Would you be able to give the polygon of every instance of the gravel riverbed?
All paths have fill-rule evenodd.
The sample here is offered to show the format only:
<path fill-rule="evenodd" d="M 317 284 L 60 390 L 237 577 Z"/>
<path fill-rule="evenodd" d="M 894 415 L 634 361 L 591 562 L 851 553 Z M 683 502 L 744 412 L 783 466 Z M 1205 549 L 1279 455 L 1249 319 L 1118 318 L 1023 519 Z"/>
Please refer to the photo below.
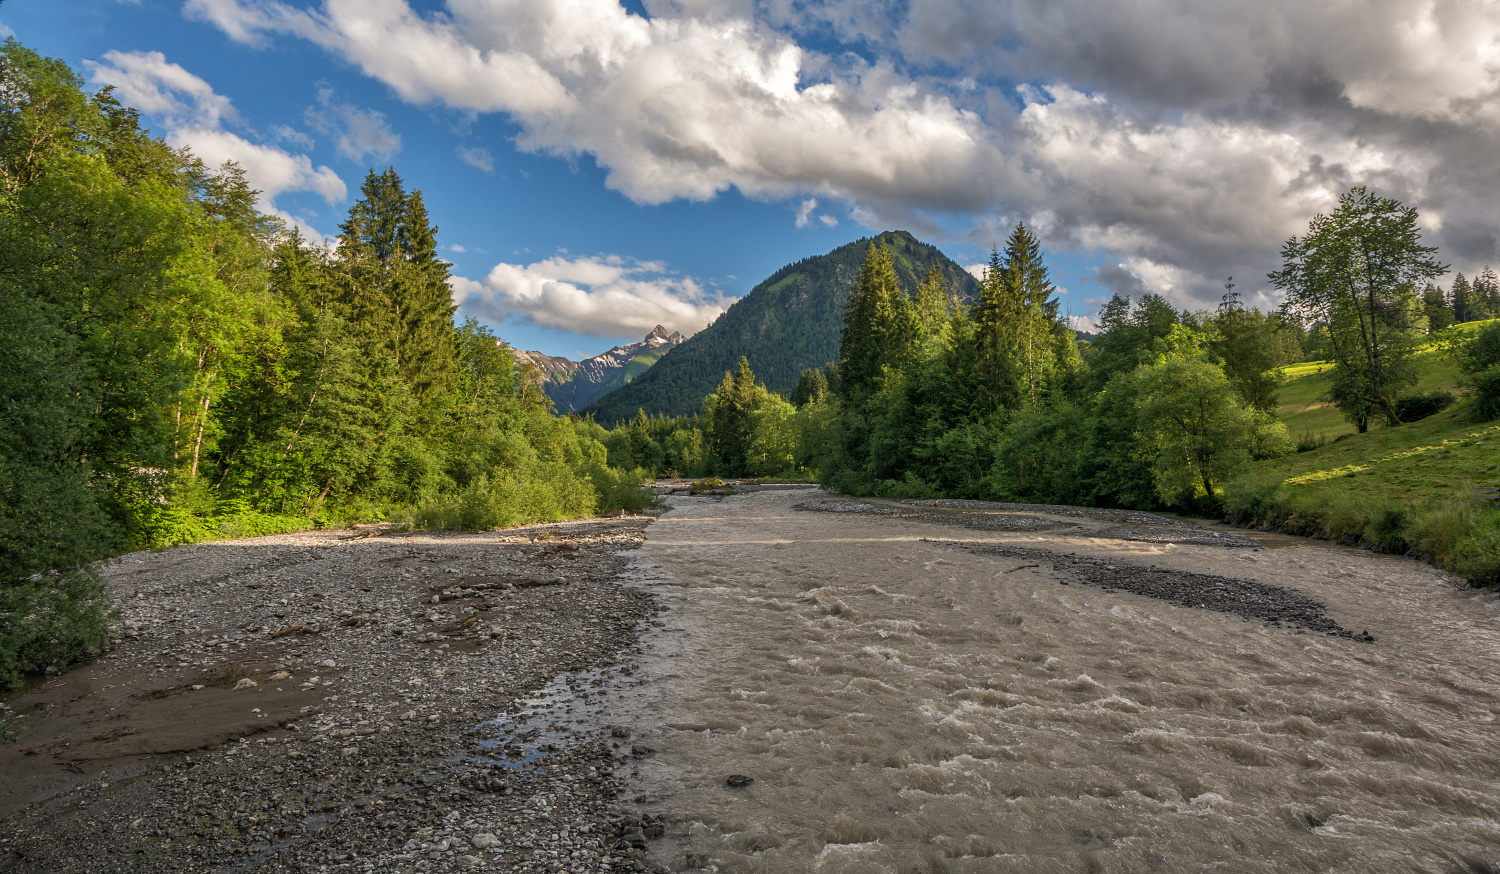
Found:
<path fill-rule="evenodd" d="M 622 784 L 647 749 L 631 743 L 628 730 L 606 724 L 614 703 L 632 683 L 638 629 L 659 611 L 652 597 L 620 580 L 651 515 L 542 525 L 482 534 L 391 533 L 378 528 L 296 534 L 133 554 L 110 565 L 106 575 L 122 611 L 116 649 L 96 663 L 71 670 L 5 700 L 0 714 L 25 726 L 18 742 L 0 747 L 0 872 L 192 871 L 196 872 L 643 871 L 646 842 L 661 833 L 660 822 L 633 814 Z"/>

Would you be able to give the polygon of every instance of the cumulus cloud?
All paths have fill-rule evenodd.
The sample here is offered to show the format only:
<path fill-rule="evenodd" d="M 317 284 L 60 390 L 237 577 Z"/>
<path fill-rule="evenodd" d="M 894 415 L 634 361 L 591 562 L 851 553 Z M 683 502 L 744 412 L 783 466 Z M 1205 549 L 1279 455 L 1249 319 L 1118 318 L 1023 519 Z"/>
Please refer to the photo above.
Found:
<path fill-rule="evenodd" d="M 309 108 L 303 115 L 308 126 L 316 132 L 333 137 L 339 155 L 359 163 L 387 163 L 401 149 L 401 137 L 390 129 L 383 114 L 377 111 L 360 108 L 339 100 L 332 88 L 323 87 L 319 89 L 318 106 Z"/>
<path fill-rule="evenodd" d="M 658 262 L 638 261 L 617 256 L 571 257 L 560 255 L 527 265 L 499 263 L 480 281 L 455 276 L 452 281 L 454 297 L 465 313 L 496 324 L 515 318 L 540 326 L 605 337 L 643 336 L 658 324 L 691 337 L 723 312 L 736 299 L 709 292 L 691 278 L 674 275 Z"/>
<path fill-rule="evenodd" d="M 161 52 L 108 52 L 101 61 L 86 61 L 92 80 L 99 85 L 112 86 L 121 101 L 161 120 L 165 128 L 164 140 L 175 148 L 187 147 L 211 168 L 232 160 L 242 168 L 251 187 L 259 191 L 262 205 L 275 212 L 274 197 L 286 192 L 309 191 L 319 194 L 332 205 L 348 195 L 344 182 L 327 166 L 314 166 L 310 157 L 253 141 L 226 128 L 240 121 L 229 99 L 215 93 L 208 83 L 176 64 L 167 61 Z"/>
<path fill-rule="evenodd" d="M 1489 195 L 1500 166 L 1500 7 L 1471 0 L 1375 0 L 1360 4 L 1272 0 L 1195 4 L 1158 0 L 1129 4 L 1070 0 L 647 0 L 648 18 L 631 14 L 616 0 L 448 0 L 442 13 L 418 14 L 403 0 L 326 0 L 307 8 L 272 0 L 187 0 L 188 14 L 214 23 L 232 38 L 252 45 L 289 35 L 313 41 L 388 85 L 405 100 L 473 113 L 504 112 L 518 124 L 521 147 L 566 156 L 591 155 L 607 172 L 609 185 L 641 203 L 710 198 L 732 187 L 758 198 L 842 202 L 857 223 L 939 230 L 988 248 L 1019 217 L 1037 229 L 1048 247 L 1106 251 L 1150 288 L 1186 305 L 1214 302 L 1224 275 L 1258 277 L 1275 267 L 1279 244 L 1356 183 L 1418 206 L 1435 241 L 1460 262 L 1500 259 L 1500 200 Z M 809 207 L 797 211 L 798 226 L 829 220 Z"/>

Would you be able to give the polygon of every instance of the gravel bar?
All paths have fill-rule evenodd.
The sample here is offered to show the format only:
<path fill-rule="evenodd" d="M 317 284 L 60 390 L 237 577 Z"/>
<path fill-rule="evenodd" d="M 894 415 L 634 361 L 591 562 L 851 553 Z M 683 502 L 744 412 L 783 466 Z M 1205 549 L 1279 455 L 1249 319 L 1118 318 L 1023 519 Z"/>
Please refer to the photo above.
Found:
<path fill-rule="evenodd" d="M 18 743 L 0 745 L 0 872 L 253 872 L 647 871 L 644 850 L 662 825 L 632 812 L 622 789 L 643 749 L 584 715 L 629 695 L 639 627 L 659 612 L 654 598 L 619 578 L 652 517 L 638 516 L 536 526 L 482 534 L 394 533 L 377 528 L 287 535 L 129 555 L 107 568 L 107 579 L 124 613 L 111 654 L 4 700 L 1 712 L 25 726 Z"/>

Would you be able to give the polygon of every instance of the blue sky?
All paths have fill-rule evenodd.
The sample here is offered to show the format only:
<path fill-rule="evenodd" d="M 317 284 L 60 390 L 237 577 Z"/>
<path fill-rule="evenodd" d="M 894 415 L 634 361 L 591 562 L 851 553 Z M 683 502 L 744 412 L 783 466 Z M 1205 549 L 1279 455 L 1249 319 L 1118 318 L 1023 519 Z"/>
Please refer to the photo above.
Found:
<path fill-rule="evenodd" d="M 65 60 L 96 86 L 112 83 L 154 131 L 210 160 L 238 159 L 273 210 L 315 235 L 332 235 L 369 167 L 390 164 L 424 196 L 453 269 L 459 306 L 516 346 L 577 358 L 642 337 L 656 322 L 690 334 L 779 266 L 885 229 L 907 228 L 966 265 L 983 261 L 1019 218 L 1038 230 L 1066 309 L 1086 317 L 1109 292 L 1160 292 L 1180 307 L 1211 308 L 1230 274 L 1251 303 L 1276 304 L 1265 280 L 1283 241 L 1355 183 L 1416 205 L 1443 257 L 1465 273 L 1499 259 L 1500 14 L 1488 5 L 1449 0 L 1363 3 L 1360 9 L 1315 8 L 1292 0 L 1235 0 L 1188 12 L 1169 0 L 1143 0 L 1128 11 L 1102 0 L 690 0 L 423 0 L 7 0 L 0 22 L 29 48 Z"/>

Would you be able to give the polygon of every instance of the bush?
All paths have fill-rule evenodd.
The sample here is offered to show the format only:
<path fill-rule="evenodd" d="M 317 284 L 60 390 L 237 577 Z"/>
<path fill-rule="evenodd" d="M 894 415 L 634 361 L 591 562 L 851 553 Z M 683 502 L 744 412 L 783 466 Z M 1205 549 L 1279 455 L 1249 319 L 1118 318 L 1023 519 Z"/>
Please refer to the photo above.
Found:
<path fill-rule="evenodd" d="M 627 471 L 596 464 L 588 467 L 588 475 L 598 495 L 597 512 L 601 514 L 614 513 L 622 510 L 635 513 L 659 504 L 659 498 L 643 485 L 652 479 L 648 471 L 642 468 Z"/>
<path fill-rule="evenodd" d="M 59 572 L 44 572 L 27 581 L 8 581 L 0 591 L 0 688 L 17 689 L 27 674 L 38 673 L 48 667 L 61 668 L 98 656 L 108 645 L 107 624 L 114 612 L 108 604 L 102 579 L 90 566 Z"/>
<path fill-rule="evenodd" d="M 1225 487 L 1224 510 L 1226 520 L 1233 524 L 1250 525 L 1262 525 L 1273 524 L 1290 514 L 1287 491 L 1280 476 L 1255 470 L 1234 480 Z"/>
<path fill-rule="evenodd" d="M 503 468 L 492 476 L 480 475 L 462 489 L 400 512 L 396 516 L 397 520 L 425 529 L 480 531 L 538 522 L 591 516 L 597 505 L 597 495 L 589 480 L 561 462 L 536 462 L 522 470 Z"/>
<path fill-rule="evenodd" d="M 1415 422 L 1440 412 L 1453 404 L 1456 397 L 1450 392 L 1440 390 L 1425 394 L 1416 394 L 1399 397 L 1395 404 L 1397 415 L 1403 423 Z"/>
<path fill-rule="evenodd" d="M 1473 420 L 1482 422 L 1500 418 L 1500 321 L 1487 326 L 1458 349 L 1459 368 L 1465 376 L 1465 382 L 1471 389 L 1476 401 L 1470 412 Z"/>
<path fill-rule="evenodd" d="M 1476 584 L 1500 588 L 1500 517 L 1496 516 L 1493 510 L 1489 510 L 1487 524 L 1477 526 L 1457 543 L 1452 555 L 1451 569 Z"/>

